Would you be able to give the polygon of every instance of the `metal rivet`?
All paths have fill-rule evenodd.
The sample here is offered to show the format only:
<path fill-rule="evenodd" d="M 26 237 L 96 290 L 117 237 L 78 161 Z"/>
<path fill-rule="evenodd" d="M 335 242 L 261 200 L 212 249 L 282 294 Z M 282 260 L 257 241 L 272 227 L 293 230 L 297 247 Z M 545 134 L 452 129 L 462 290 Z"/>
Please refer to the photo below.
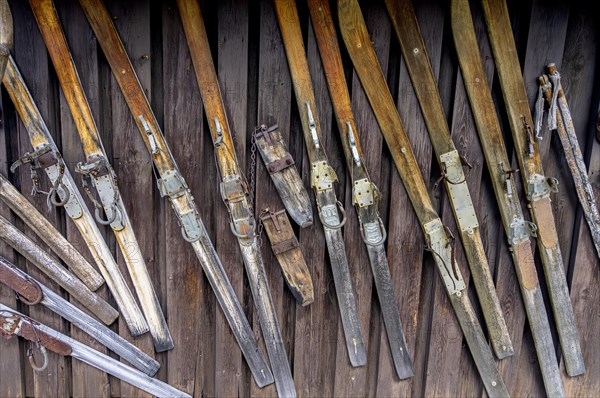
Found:
<path fill-rule="evenodd" d="M 419 49 L 418 48 L 414 48 L 413 51 L 414 54 L 418 54 L 419 53 Z"/>
<path fill-rule="evenodd" d="M 497 382 L 493 381 L 492 380 L 491 385 L 495 387 L 497 384 Z"/>

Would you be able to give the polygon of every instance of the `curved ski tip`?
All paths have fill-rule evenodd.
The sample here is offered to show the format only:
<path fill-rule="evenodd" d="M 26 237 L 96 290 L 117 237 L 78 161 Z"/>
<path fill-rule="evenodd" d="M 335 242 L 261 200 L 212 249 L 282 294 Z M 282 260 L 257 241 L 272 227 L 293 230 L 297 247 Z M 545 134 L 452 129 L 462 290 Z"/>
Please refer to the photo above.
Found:
<path fill-rule="evenodd" d="M 313 218 L 312 211 L 307 211 L 304 209 L 299 210 L 294 208 L 295 209 L 287 209 L 290 216 L 294 221 L 297 224 L 302 228 L 306 228 L 313 225 Z"/>

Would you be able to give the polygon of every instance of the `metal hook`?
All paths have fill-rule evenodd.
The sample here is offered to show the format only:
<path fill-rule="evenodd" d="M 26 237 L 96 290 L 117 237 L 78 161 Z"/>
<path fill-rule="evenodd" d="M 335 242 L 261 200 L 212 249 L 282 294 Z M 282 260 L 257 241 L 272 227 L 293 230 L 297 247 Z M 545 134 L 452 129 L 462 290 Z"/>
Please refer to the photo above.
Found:
<path fill-rule="evenodd" d="M 69 200 L 71 195 L 70 191 L 65 184 L 61 182 L 57 187 L 53 186 L 48 195 L 47 199 L 48 207 L 50 207 L 50 204 L 56 207 L 61 207 L 67 204 Z M 61 187 L 66 197 L 62 200 L 60 200 L 60 196 L 58 192 L 59 187 L 60 189 Z"/>
<path fill-rule="evenodd" d="M 109 225 L 113 223 L 116 220 L 117 216 L 118 209 L 117 208 L 113 203 L 111 206 L 112 217 L 111 217 L 107 219 L 106 220 L 101 218 L 100 211 L 100 207 L 96 207 L 95 212 L 95 217 L 97 222 L 102 225 Z"/>
<path fill-rule="evenodd" d="M 35 363 L 35 359 L 33 355 L 33 344 L 31 344 L 27 351 L 27 354 L 30 365 L 34 371 L 39 372 L 40 372 L 46 369 L 48 365 L 48 356 L 46 348 L 38 343 L 37 346 L 40 352 L 42 353 L 44 360 L 43 365 L 39 366 Z"/>

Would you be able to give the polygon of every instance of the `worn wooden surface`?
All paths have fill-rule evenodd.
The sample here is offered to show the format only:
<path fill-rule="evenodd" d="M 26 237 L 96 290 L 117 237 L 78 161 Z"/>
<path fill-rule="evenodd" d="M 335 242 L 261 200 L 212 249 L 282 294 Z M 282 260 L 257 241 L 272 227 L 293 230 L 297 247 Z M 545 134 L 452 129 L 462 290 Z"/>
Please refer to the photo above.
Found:
<path fill-rule="evenodd" d="M 355 220 L 349 220 L 344 235 L 368 353 L 367 366 L 353 369 L 349 363 L 322 231 L 319 225 L 296 231 L 313 280 L 316 301 L 305 308 L 296 303 L 266 242 L 263 246 L 264 261 L 299 396 L 480 396 L 484 391 L 430 255 L 423 251 L 423 235 L 368 102 L 342 45 L 343 59 L 355 117 L 369 174 L 382 193 L 381 214 L 388 230 L 387 253 L 416 376 L 403 382 L 396 378 L 367 257 Z M 119 176 L 122 193 L 176 346 L 172 352 L 155 354 L 148 334 L 134 340 L 122 324 L 113 327 L 163 364 L 157 377 L 197 396 L 274 396 L 274 385 L 261 390 L 255 385 L 191 248 L 181 238 L 176 218 L 156 190 L 149 157 L 128 108 L 77 1 L 63 0 L 55 2 L 81 79 L 108 154 Z M 226 211 L 218 196 L 218 179 L 209 131 L 175 2 L 134 1 L 125 3 L 109 0 L 107 5 L 176 160 L 195 197 L 204 222 L 251 322 L 261 336 L 241 258 L 227 223 Z M 241 166 L 248 176 L 250 164 L 250 134 L 256 125 L 277 123 L 307 187 L 309 172 L 299 116 L 273 4 L 268 0 L 254 3 L 231 1 L 201 3 L 219 81 Z M 463 84 L 450 31 L 449 7 L 444 1 L 413 2 L 457 149 L 465 150 L 476 169 L 466 176 L 480 220 L 483 241 L 516 355 L 497 362 L 512 396 L 544 396 L 544 391 L 516 277 Z M 595 138 L 595 124 L 600 105 L 598 26 L 592 10 L 578 3 L 510 0 L 509 9 L 531 106 L 537 91 L 536 78 L 550 61 L 557 64 L 596 197 L 600 201 L 600 144 Z M 541 144 L 543 169 L 561 181 L 560 192 L 552 196 L 564 263 L 587 372 L 571 379 L 560 365 L 567 396 L 596 397 L 600 388 L 600 263 L 576 197 L 557 136 L 546 133 Z M 434 204 L 446 222 L 453 218 L 443 191 L 432 189 L 439 174 L 420 109 L 383 1 L 363 1 L 361 5 L 370 35 Z M 137 390 L 76 361 L 51 355 L 48 371 L 35 375 L 27 364 L 23 341 L 0 341 L 0 397 L 37 396 L 145 396 Z M 15 29 L 13 56 L 70 168 L 83 159 L 82 146 L 27 1 L 10 1 Z M 350 217 L 355 217 L 341 144 L 306 4 L 299 0 L 298 5 L 325 148 L 340 180 L 338 194 Z M 7 95 L 3 92 L 0 137 L 0 172 L 26 195 L 32 190 L 28 172 L 8 175 L 8 165 L 32 147 Z M 510 157 L 513 146 L 479 3 L 471 1 L 476 28 Z M 44 197 L 28 198 L 76 247 L 84 248 L 79 233 L 61 209 L 48 214 Z M 257 164 L 256 208 L 283 208 L 265 167 Z M 47 310 L 38 306 L 29 309 L 29 315 L 88 344 L 96 344 Z M 9 248 L 0 244 L 0 253 L 61 294 L 69 296 Z M 35 236 L 1 203 L 0 212 L 35 240 Z M 1 286 L 0 302 L 16 307 L 13 293 Z M 112 232 L 102 229 L 113 252 L 119 252 Z M 550 308 L 545 282 L 540 277 L 548 312 Z M 554 322 L 551 317 L 555 349 L 560 353 Z M 121 254 L 117 255 L 124 274 L 129 281 Z M 103 286 L 102 296 L 111 299 Z M 538 274 L 542 271 L 537 253 Z"/>

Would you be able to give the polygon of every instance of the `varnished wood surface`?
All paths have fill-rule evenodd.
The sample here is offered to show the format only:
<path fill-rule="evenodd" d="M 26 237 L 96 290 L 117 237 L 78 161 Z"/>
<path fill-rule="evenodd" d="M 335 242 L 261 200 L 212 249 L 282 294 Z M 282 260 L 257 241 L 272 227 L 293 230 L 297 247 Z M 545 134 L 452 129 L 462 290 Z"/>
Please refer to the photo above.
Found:
<path fill-rule="evenodd" d="M 364 246 L 354 220 L 348 220 L 344 234 L 368 355 L 367 366 L 353 369 L 348 361 L 322 229 L 314 227 L 296 231 L 314 283 L 315 301 L 306 307 L 297 304 L 287 288 L 265 235 L 262 253 L 299 396 L 481 396 L 483 389 L 430 254 L 423 251 L 423 235 L 368 102 L 340 40 L 352 106 L 370 176 L 382 192 L 381 215 L 388 229 L 387 254 L 416 376 L 402 381 L 396 379 Z M 197 396 L 274 396 L 274 385 L 260 390 L 255 385 L 205 277 L 198 270 L 195 254 L 181 237 L 174 213 L 158 196 L 149 156 L 134 120 L 77 1 L 62 0 L 55 2 L 101 137 L 121 182 L 120 186 L 177 348 L 167 353 L 155 354 L 148 334 L 134 340 L 120 322 L 116 330 L 162 363 L 157 377 Z M 240 253 L 226 221 L 227 213 L 219 197 L 217 172 L 208 126 L 175 1 L 154 2 L 139 0 L 125 3 L 105 1 L 179 167 L 195 196 L 199 211 L 251 323 L 261 335 Z M 222 96 L 225 101 L 240 164 L 248 177 L 250 164 L 250 134 L 257 125 L 277 123 L 308 189 L 310 169 L 285 54 L 272 1 L 255 2 L 227 1 L 201 3 Z M 514 269 L 487 169 L 465 94 L 450 30 L 449 2 L 413 2 L 432 64 L 446 115 L 457 148 L 469 151 L 469 160 L 479 171 L 465 174 L 482 227 L 483 241 L 516 355 L 497 362 L 512 396 L 545 395 Z M 600 201 L 600 144 L 594 137 L 599 104 L 598 27 L 591 10 L 577 3 L 530 1 L 508 1 L 513 31 L 525 75 L 528 101 L 538 95 L 535 79 L 549 62 L 557 63 L 595 193 Z M 552 205 L 560 225 L 558 237 L 570 287 L 575 317 L 587 370 L 583 376 L 571 378 L 561 369 L 566 395 L 595 398 L 600 387 L 600 263 L 577 202 L 568 173 L 558 175 L 562 190 L 553 196 Z M 367 27 L 436 211 L 440 212 L 445 222 L 453 218 L 443 192 L 432 188 L 439 175 L 423 119 L 383 1 L 361 1 Z M 136 389 L 76 361 L 52 355 L 47 373 L 36 374 L 27 366 L 26 345 L 15 340 L 0 342 L 0 396 L 145 396 Z M 69 167 L 82 159 L 81 144 L 28 3 L 9 0 L 15 23 L 13 55 Z M 323 136 L 330 161 L 340 179 L 338 194 L 350 217 L 355 217 L 341 144 L 306 3 L 297 2 Z M 32 147 L 7 94 L 3 94 L 0 133 L 0 172 L 9 176 L 7 165 Z M 479 2 L 473 1 L 477 34 L 510 160 L 514 149 Z M 30 198 L 30 174 L 24 170 L 8 177 L 90 261 L 77 231 L 62 211 L 47 213 L 45 197 Z M 256 208 L 283 208 L 265 167 L 258 163 Z M 542 142 L 544 171 L 551 176 L 566 166 L 557 137 L 547 134 Z M 95 344 L 44 308 L 30 308 L 29 315 L 88 344 Z M 0 252 L 60 294 L 67 294 L 7 247 L 0 245 Z M 15 307 L 14 295 L 1 286 L 0 302 Z M 31 237 L 35 237 L 2 204 L 0 210 Z M 113 252 L 119 252 L 111 232 L 102 228 Z M 540 278 L 548 312 L 550 308 L 545 281 Z M 536 253 L 539 276 L 543 272 Z M 460 266 L 464 277 L 469 268 Z M 517 189 L 524 193 L 518 177 Z M 103 287 L 100 294 L 110 297 Z"/>

